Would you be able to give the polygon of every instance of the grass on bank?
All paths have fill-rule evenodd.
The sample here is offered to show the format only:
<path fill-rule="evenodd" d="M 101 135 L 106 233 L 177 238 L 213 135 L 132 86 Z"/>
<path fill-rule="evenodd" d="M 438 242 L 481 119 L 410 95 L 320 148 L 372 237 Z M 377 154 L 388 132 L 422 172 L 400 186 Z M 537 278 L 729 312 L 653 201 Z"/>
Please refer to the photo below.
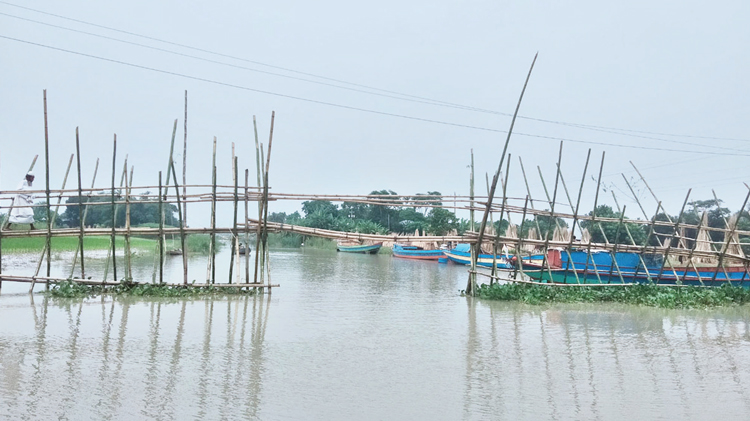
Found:
<path fill-rule="evenodd" d="M 536 305 L 546 303 L 619 303 L 666 308 L 700 308 L 744 305 L 750 303 L 750 290 L 739 286 L 724 285 L 720 287 L 667 287 L 650 284 L 637 284 L 626 286 L 584 287 L 568 287 L 510 283 L 489 285 L 483 284 L 479 287 L 478 296 L 484 299 L 506 301 L 517 301 Z"/>
<path fill-rule="evenodd" d="M 46 237 L 27 237 L 19 238 L 2 238 L 2 253 L 41 251 L 45 247 Z M 187 248 L 189 252 L 207 254 L 210 247 L 210 236 L 206 234 L 192 234 L 187 236 Z M 76 251 L 79 243 L 78 237 L 52 237 L 51 242 L 53 251 Z M 84 236 L 84 250 L 107 250 L 110 246 L 110 236 Z M 131 249 L 154 252 L 156 249 L 157 239 L 153 237 L 148 238 L 131 236 Z M 173 242 L 170 236 L 165 240 L 165 249 L 180 248 L 180 239 L 176 236 Z M 125 239 L 121 236 L 116 236 L 116 247 L 119 251 L 125 247 Z M 217 250 L 221 250 L 221 243 L 217 239 Z"/>
<path fill-rule="evenodd" d="M 258 293 L 257 288 L 204 287 L 158 284 L 136 284 L 123 281 L 118 285 L 113 286 L 91 285 L 80 284 L 70 280 L 52 285 L 45 293 L 54 298 L 70 298 L 93 297 L 105 294 L 122 296 L 145 297 L 189 297 L 212 296 L 241 295 L 253 295 Z"/>

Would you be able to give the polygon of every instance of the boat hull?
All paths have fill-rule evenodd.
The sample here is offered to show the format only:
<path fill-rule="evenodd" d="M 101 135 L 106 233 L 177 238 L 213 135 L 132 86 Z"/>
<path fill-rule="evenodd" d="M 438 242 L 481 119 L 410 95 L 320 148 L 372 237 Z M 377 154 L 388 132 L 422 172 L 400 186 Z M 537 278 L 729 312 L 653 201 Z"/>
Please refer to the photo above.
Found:
<path fill-rule="evenodd" d="M 672 267 L 661 263 L 658 256 L 640 256 L 636 253 L 617 253 L 613 263 L 611 253 L 588 253 L 583 251 L 565 252 L 551 250 L 548 260 L 549 264 L 543 267 L 541 255 L 522 259 L 524 273 L 534 280 L 547 283 L 586 284 L 612 284 L 655 283 L 669 285 L 684 284 L 682 285 L 719 286 L 729 283 L 735 286 L 750 287 L 750 273 L 742 266 L 729 266 L 724 268 L 710 267 L 695 268 L 691 267 Z"/>
<path fill-rule="evenodd" d="M 395 243 L 392 249 L 394 257 L 421 260 L 437 260 L 444 257 L 443 250 L 425 250 L 418 247 L 408 246 L 401 246 Z"/>
<path fill-rule="evenodd" d="M 489 254 L 479 254 L 477 261 L 477 266 L 493 268 L 493 263 L 496 268 L 503 269 L 513 269 L 513 265 L 505 256 L 499 255 L 493 256 Z M 458 264 L 467 265 L 471 265 L 471 254 L 468 245 L 460 244 L 459 246 L 453 249 L 443 251 L 446 257 L 451 261 Z"/>
<path fill-rule="evenodd" d="M 337 251 L 342 252 L 351 253 L 370 254 L 374 254 L 378 253 L 380 248 L 382 247 L 382 243 L 379 243 L 371 245 L 357 245 L 353 246 L 341 245 L 337 245 Z"/>

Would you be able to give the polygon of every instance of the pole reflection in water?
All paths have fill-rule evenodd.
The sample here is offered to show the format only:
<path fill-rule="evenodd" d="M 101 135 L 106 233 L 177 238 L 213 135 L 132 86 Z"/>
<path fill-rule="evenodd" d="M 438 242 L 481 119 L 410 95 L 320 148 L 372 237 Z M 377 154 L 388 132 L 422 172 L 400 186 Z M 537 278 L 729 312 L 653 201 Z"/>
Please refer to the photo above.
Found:
<path fill-rule="evenodd" d="M 673 418 L 701 420 L 720 414 L 727 419 L 743 419 L 750 409 L 750 401 L 746 400 L 750 351 L 745 309 L 723 309 L 721 315 L 697 311 L 677 311 L 614 305 L 602 306 L 580 305 L 530 306 L 514 303 L 485 302 L 466 299 L 469 329 L 466 338 L 466 368 L 463 411 L 467 419 L 478 413 L 504 419 L 536 418 L 541 419 L 618 419 L 626 416 L 631 419 Z"/>
<path fill-rule="evenodd" d="M 0 418 L 66 419 L 230 419 L 258 417 L 261 402 L 265 328 L 268 318 L 271 295 L 257 295 L 199 300 L 140 300 L 106 297 L 94 299 L 51 300 L 31 295 L 30 309 L 34 327 L 28 341 L 0 340 Z M 227 317 L 220 321 L 214 318 L 214 311 L 220 309 Z"/>
<path fill-rule="evenodd" d="M 63 300 L 24 294 L 0 293 L 0 419 L 397 419 L 701 419 L 744 420 L 750 411 L 750 394 L 745 390 L 750 380 L 750 316 L 746 307 L 688 311 L 617 305 L 530 305 L 465 298 L 456 292 L 465 285 L 465 267 L 398 260 L 387 256 L 344 255 L 317 250 L 272 253 L 276 279 L 283 280 L 283 289 L 255 296 L 203 297 L 198 299 L 105 297 Z"/>

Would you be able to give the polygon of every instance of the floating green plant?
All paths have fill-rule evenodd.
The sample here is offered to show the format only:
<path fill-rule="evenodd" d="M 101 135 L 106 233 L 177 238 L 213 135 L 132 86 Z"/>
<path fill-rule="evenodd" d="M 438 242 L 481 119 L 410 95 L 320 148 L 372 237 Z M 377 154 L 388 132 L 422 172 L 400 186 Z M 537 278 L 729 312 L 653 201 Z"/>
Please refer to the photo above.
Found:
<path fill-rule="evenodd" d="M 678 287 L 659 286 L 651 284 L 638 284 L 622 286 L 572 287 L 536 285 L 514 283 L 490 285 L 483 284 L 479 287 L 478 296 L 482 299 L 508 301 L 518 301 L 530 304 L 555 303 L 576 303 L 611 302 L 667 308 L 698 308 L 745 305 L 750 302 L 750 290 L 739 286 L 726 285 L 719 287 L 696 287 L 692 286 Z"/>
<path fill-rule="evenodd" d="M 124 281 L 117 285 L 95 285 L 83 284 L 70 280 L 55 283 L 46 293 L 55 298 L 71 298 L 99 296 L 104 294 L 143 297 L 191 297 L 213 295 L 252 295 L 258 292 L 255 288 L 225 287 L 196 287 L 189 285 L 145 284 L 137 284 Z"/>

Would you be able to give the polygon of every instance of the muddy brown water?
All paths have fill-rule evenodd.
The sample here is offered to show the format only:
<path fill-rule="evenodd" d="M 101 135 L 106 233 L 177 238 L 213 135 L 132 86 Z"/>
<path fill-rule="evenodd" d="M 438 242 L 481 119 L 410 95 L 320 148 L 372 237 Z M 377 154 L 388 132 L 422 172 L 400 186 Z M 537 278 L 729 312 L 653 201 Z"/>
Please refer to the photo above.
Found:
<path fill-rule="evenodd" d="M 273 420 L 302 419 L 344 420 L 573 419 L 704 419 L 745 420 L 750 418 L 750 310 L 744 308 L 681 311 L 616 305 L 555 305 L 537 306 L 469 299 L 459 295 L 466 282 L 466 267 L 397 259 L 387 255 L 352 255 L 318 250 L 272 251 L 272 281 L 282 285 L 269 295 L 188 299 L 123 298 L 51 299 L 39 293 L 28 295 L 28 285 L 4 282 L 0 298 L 0 419 L 250 419 Z M 3 272 L 31 271 L 32 256 L 5 256 Z M 134 264 L 135 277 L 150 279 L 154 261 L 145 255 Z M 206 257 L 191 257 L 191 274 L 205 279 Z M 179 280 L 182 274 L 180 256 L 168 261 L 170 279 Z M 52 272 L 69 272 L 69 257 L 58 254 Z M 227 276 L 228 255 L 218 255 L 217 276 Z"/>

